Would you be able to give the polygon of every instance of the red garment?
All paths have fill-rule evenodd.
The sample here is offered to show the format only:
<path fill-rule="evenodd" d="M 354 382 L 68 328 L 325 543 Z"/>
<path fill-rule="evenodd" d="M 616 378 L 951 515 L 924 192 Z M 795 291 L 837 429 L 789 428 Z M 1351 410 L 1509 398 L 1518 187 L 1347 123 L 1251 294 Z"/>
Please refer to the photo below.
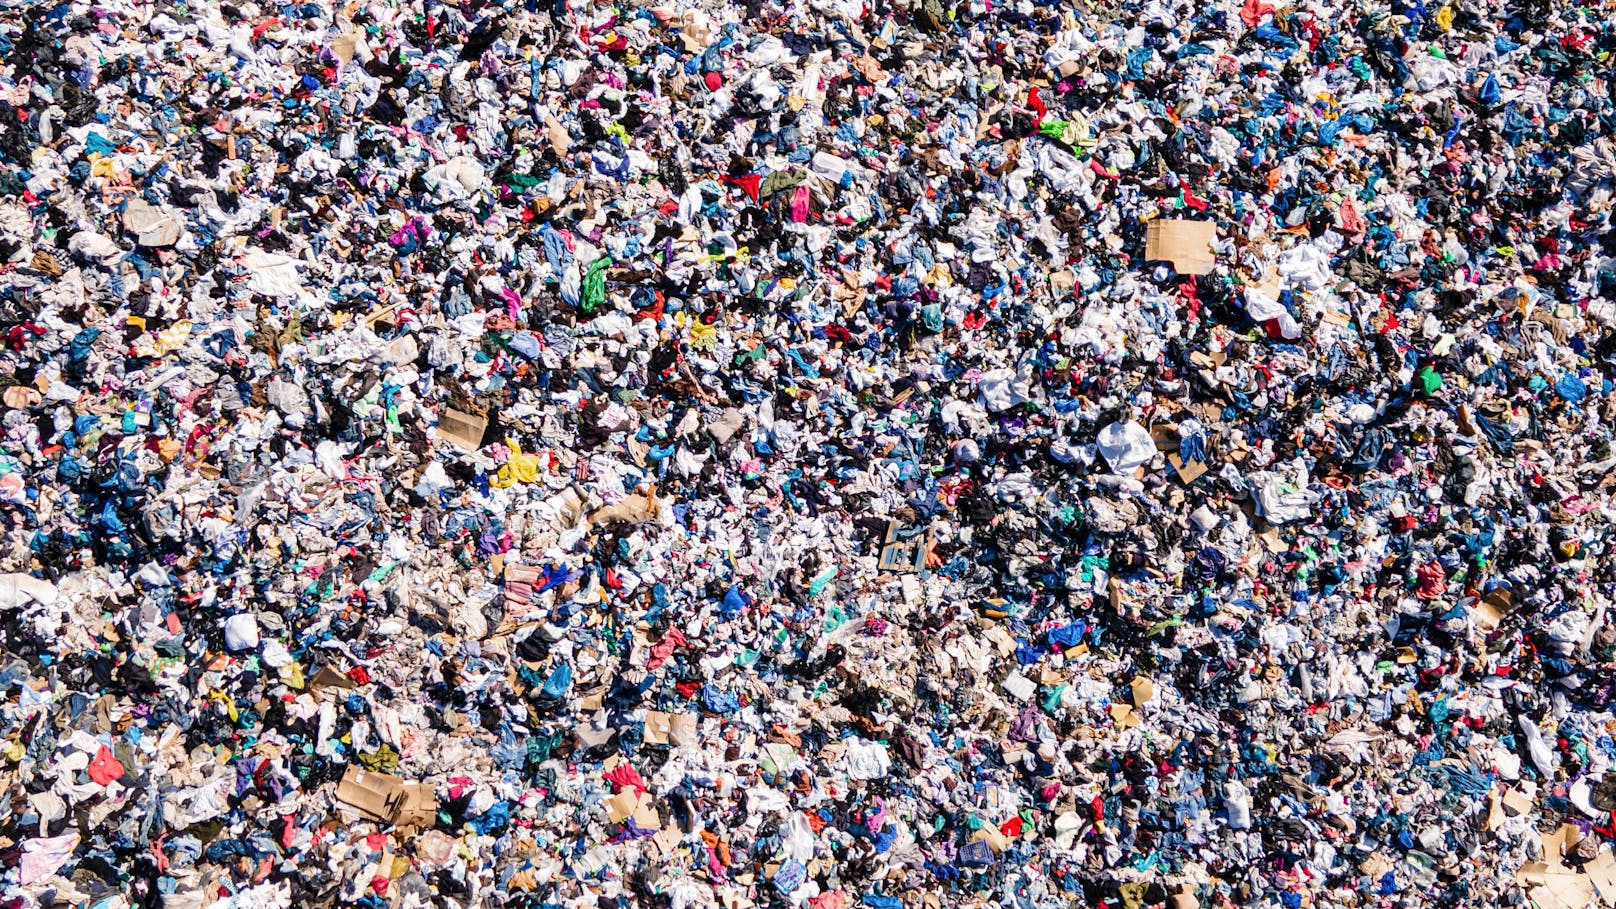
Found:
<path fill-rule="evenodd" d="M 1261 0 L 1246 0 L 1241 11 L 1241 20 L 1249 28 L 1255 28 L 1260 22 L 1263 16 L 1274 12 L 1274 6 Z"/>
<path fill-rule="evenodd" d="M 125 768 L 112 754 L 111 750 L 103 745 L 96 756 L 89 764 L 87 771 L 90 778 L 99 785 L 106 786 L 124 776 Z"/>
<path fill-rule="evenodd" d="M 676 628 L 670 630 L 665 636 L 652 647 L 651 658 L 648 662 L 646 667 L 648 671 L 653 671 L 660 667 L 672 654 L 677 648 L 688 645 L 688 641 L 682 633 Z"/>
<path fill-rule="evenodd" d="M 282 24 L 284 20 L 280 17 L 276 16 L 267 19 L 255 26 L 252 31 L 252 38 L 253 42 L 260 41 L 266 32 Z"/>
<path fill-rule="evenodd" d="M 612 770 L 603 774 L 604 778 L 613 784 L 613 791 L 615 795 L 627 788 L 633 788 L 638 795 L 642 795 L 648 790 L 640 774 L 629 764 L 625 762 L 620 764 Z"/>
<path fill-rule="evenodd" d="M 1445 594 L 1447 583 L 1446 573 L 1439 562 L 1428 562 L 1416 569 L 1416 575 L 1418 582 L 1416 588 L 1416 596 L 1423 600 L 1433 600 Z"/>
<path fill-rule="evenodd" d="M 1043 121 L 1047 115 L 1047 108 L 1040 98 L 1039 89 L 1036 85 L 1029 90 L 1028 102 L 1028 106 L 1037 113 L 1035 123 L 1041 126 Z"/>
<path fill-rule="evenodd" d="M 758 202 L 762 176 L 755 174 L 747 174 L 739 177 L 726 175 L 721 178 L 722 182 L 742 188 L 745 193 L 754 203 Z"/>

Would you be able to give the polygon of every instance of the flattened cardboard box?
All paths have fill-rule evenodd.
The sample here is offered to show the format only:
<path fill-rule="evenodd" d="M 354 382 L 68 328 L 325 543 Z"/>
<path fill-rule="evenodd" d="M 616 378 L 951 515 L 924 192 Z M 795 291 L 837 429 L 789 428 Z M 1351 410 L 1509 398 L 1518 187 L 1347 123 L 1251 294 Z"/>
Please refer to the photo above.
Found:
<path fill-rule="evenodd" d="M 1616 861 L 1609 852 L 1601 850 L 1578 871 L 1565 865 L 1563 859 L 1565 853 L 1575 847 L 1582 838 L 1580 829 L 1567 823 L 1554 833 L 1542 835 L 1543 861 L 1525 863 L 1517 873 L 1516 883 L 1526 890 L 1532 903 L 1541 909 L 1579 909 L 1591 905 L 1616 905 Z"/>
<path fill-rule="evenodd" d="M 351 691 L 356 689 L 357 685 L 348 677 L 329 665 L 323 665 L 309 681 L 308 686 L 311 691 L 317 695 L 327 691 Z"/>
<path fill-rule="evenodd" d="M 451 408 L 445 408 L 440 415 L 437 430 L 441 437 L 463 448 L 474 451 L 480 448 L 483 436 L 487 427 L 487 417 L 462 412 Z"/>
<path fill-rule="evenodd" d="M 403 802 L 392 819 L 396 826 L 428 826 L 435 822 L 437 805 L 435 789 L 429 784 L 417 781 L 407 781 L 403 783 L 404 797 Z"/>
<path fill-rule="evenodd" d="M 432 786 L 416 781 L 406 781 L 399 777 L 388 774 L 371 772 L 350 765 L 339 784 L 337 795 L 338 800 L 356 809 L 362 815 L 373 820 L 392 823 L 398 826 L 423 826 L 431 823 L 436 813 L 436 796 Z"/>
<path fill-rule="evenodd" d="M 638 809 L 640 801 L 638 793 L 630 787 L 610 797 L 605 800 L 607 811 L 608 821 L 612 823 L 619 823 L 635 814 Z"/>
<path fill-rule="evenodd" d="M 672 714 L 651 710 L 647 710 L 643 740 L 646 744 L 682 746 L 695 743 L 696 717 L 694 713 Z"/>
<path fill-rule="evenodd" d="M 1184 275 L 1202 275 L 1210 272 L 1215 261 L 1211 246 L 1216 237 L 1216 223 L 1209 221 L 1198 221 L 1183 219 L 1154 219 L 1147 224 L 1146 260 L 1171 262 L 1178 273 Z"/>

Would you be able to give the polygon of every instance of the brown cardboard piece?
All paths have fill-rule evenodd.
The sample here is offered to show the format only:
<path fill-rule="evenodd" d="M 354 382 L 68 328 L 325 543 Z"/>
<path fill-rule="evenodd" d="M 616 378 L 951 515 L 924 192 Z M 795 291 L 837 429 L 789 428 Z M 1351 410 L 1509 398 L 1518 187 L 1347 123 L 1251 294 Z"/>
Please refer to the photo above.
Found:
<path fill-rule="evenodd" d="M 671 856 L 681 840 L 681 832 L 675 827 L 669 826 L 663 828 L 650 839 L 650 845 L 656 850 L 656 854 L 661 857 Z"/>
<path fill-rule="evenodd" d="M 1133 703 L 1135 707 L 1141 707 L 1153 699 L 1156 693 L 1155 686 L 1150 679 L 1141 676 L 1133 679 L 1130 685 Z"/>
<path fill-rule="evenodd" d="M 429 784 L 417 781 L 405 781 L 403 785 L 404 799 L 392 818 L 395 825 L 417 827 L 430 825 L 435 821 L 437 805 L 435 789 Z"/>
<path fill-rule="evenodd" d="M 1146 260 L 1171 262 L 1178 273 L 1185 275 L 1203 275 L 1211 271 L 1215 261 L 1211 246 L 1216 237 L 1216 223 L 1209 221 L 1196 221 L 1184 219 L 1154 219 L 1147 224 Z"/>
<path fill-rule="evenodd" d="M 671 714 L 652 710 L 647 710 L 643 740 L 646 744 L 683 746 L 694 743 L 696 730 L 696 716 L 692 713 Z"/>
<path fill-rule="evenodd" d="M 407 781 L 394 775 L 372 772 L 350 765 L 340 783 L 337 792 L 338 801 L 355 808 L 360 814 L 372 820 L 392 823 L 398 826 L 423 826 L 432 822 L 436 813 L 436 794 L 430 785 L 416 781 Z"/>
<path fill-rule="evenodd" d="M 1616 905 L 1616 862 L 1609 851 L 1602 851 L 1585 866 L 1586 873 L 1580 873 L 1566 866 L 1563 861 L 1564 854 L 1576 846 L 1581 837 L 1580 830 L 1568 824 L 1542 838 L 1544 858 L 1539 862 L 1530 862 L 1522 866 L 1516 877 L 1517 883 L 1525 889 L 1532 902 L 1540 909 L 1582 909 L 1589 904 Z"/>
<path fill-rule="evenodd" d="M 480 448 L 482 439 L 487 427 L 487 417 L 468 413 L 445 407 L 440 415 L 437 428 L 439 436 L 463 448 L 474 451 Z"/>
<path fill-rule="evenodd" d="M 393 812 L 402 798 L 402 780 L 391 775 L 375 773 L 350 765 L 339 784 L 337 795 L 338 800 L 356 809 L 363 815 L 375 820 L 390 820 Z"/>
<path fill-rule="evenodd" d="M 1506 589 L 1497 589 L 1486 594 L 1472 607 L 1471 617 L 1482 630 L 1490 631 L 1498 627 L 1506 616 L 1514 610 L 1513 593 Z"/>
<path fill-rule="evenodd" d="M 611 823 L 619 823 L 635 814 L 639 807 L 640 799 L 635 790 L 631 788 L 627 788 L 606 800 L 608 819 Z"/>
<path fill-rule="evenodd" d="M 1531 809 L 1531 800 L 1518 790 L 1506 787 L 1501 792 L 1495 791 L 1489 795 L 1490 804 L 1487 825 L 1488 830 L 1497 830 L 1508 818 L 1522 815 Z"/>
<path fill-rule="evenodd" d="M 1478 601 L 1471 610 L 1471 616 L 1477 626 L 1484 631 L 1490 631 L 1498 627 L 1505 616 L 1494 605 L 1485 601 Z"/>
<path fill-rule="evenodd" d="M 681 32 L 680 36 L 688 50 L 693 53 L 702 51 L 706 46 L 711 34 L 708 20 L 705 14 L 697 13 L 685 13 L 679 23 Z"/>
<path fill-rule="evenodd" d="M 357 686 L 352 680 L 329 665 L 323 665 L 309 681 L 309 688 L 311 692 L 317 695 L 327 690 L 334 689 L 345 691 L 354 690 Z"/>
<path fill-rule="evenodd" d="M 1012 841 L 995 825 L 987 822 L 972 835 L 972 841 L 984 841 L 996 853 L 1002 853 L 1012 845 Z"/>
<path fill-rule="evenodd" d="M 1208 468 L 1204 462 L 1198 461 L 1185 462 L 1176 451 L 1167 455 L 1167 460 L 1177 473 L 1181 481 L 1187 485 L 1192 483 L 1207 472 Z"/>
<path fill-rule="evenodd" d="M 1177 451 L 1180 446 L 1181 439 L 1177 426 L 1169 423 L 1158 423 L 1151 426 L 1149 430 L 1152 440 L 1158 451 L 1164 452 Z"/>
<path fill-rule="evenodd" d="M 1110 704 L 1109 712 L 1115 724 L 1121 729 L 1137 727 L 1141 721 L 1139 715 L 1129 705 L 1118 702 Z"/>

